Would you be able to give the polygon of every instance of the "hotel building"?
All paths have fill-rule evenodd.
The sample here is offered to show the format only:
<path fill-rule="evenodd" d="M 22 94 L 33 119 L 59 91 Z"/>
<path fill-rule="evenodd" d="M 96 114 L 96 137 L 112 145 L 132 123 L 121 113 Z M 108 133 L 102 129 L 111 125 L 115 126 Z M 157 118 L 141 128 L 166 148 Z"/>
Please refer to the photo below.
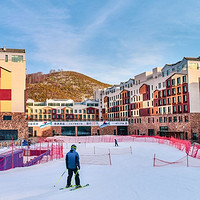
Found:
<path fill-rule="evenodd" d="M 199 140 L 200 136 L 200 57 L 197 58 L 185 57 L 180 61 L 173 64 L 167 64 L 163 67 L 158 67 L 153 69 L 152 72 L 144 72 L 125 82 L 122 82 L 118 85 L 114 85 L 113 87 L 95 91 L 95 98 L 99 103 L 99 116 L 101 120 L 116 121 L 129 121 L 128 134 L 143 135 L 157 135 L 170 137 L 171 136 L 182 139 Z"/>

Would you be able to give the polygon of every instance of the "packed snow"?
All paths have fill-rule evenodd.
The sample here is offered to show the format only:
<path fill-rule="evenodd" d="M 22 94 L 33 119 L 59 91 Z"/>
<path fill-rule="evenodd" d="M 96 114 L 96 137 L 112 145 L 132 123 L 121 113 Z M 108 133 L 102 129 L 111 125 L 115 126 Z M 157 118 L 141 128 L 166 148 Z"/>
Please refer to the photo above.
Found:
<path fill-rule="evenodd" d="M 176 161 L 185 155 L 185 153 L 174 148 L 163 144 L 136 142 L 119 143 L 119 147 L 114 147 L 114 143 L 106 143 L 86 144 L 86 148 L 90 148 L 93 146 L 104 148 L 121 148 L 132 147 L 132 154 L 111 155 L 112 165 L 92 165 L 82 164 L 80 171 L 80 179 L 82 185 L 89 183 L 90 186 L 73 191 L 65 190 L 58 190 L 66 185 L 67 172 L 64 175 L 55 187 L 54 186 L 66 168 L 64 158 L 59 160 L 50 161 L 50 162 L 29 167 L 11 169 L 11 170 L 0 172 L 0 200 L 65 200 L 69 199 L 92 200 L 122 200 L 126 199 L 143 200 L 186 200 L 191 199 L 196 200 L 200 199 L 199 181 L 200 173 L 200 168 L 173 165 L 162 167 L 153 167 L 153 160 L 154 154 L 161 159 L 169 161 Z M 76 151 L 79 152 L 79 147 Z"/>

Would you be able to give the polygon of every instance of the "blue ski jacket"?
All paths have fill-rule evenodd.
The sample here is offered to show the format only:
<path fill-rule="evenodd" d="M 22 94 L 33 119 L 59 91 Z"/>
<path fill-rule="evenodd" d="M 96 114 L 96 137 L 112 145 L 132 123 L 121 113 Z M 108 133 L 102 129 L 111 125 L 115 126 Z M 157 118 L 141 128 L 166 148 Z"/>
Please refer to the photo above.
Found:
<path fill-rule="evenodd" d="M 71 149 L 66 155 L 66 168 L 69 169 L 76 169 L 78 167 L 80 169 L 79 155 L 72 147 Z"/>

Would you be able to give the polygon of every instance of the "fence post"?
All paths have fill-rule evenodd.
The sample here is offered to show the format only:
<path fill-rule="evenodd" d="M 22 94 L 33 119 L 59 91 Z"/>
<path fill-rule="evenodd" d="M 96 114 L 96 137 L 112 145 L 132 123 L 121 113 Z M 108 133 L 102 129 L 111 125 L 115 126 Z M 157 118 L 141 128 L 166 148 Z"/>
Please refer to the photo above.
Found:
<path fill-rule="evenodd" d="M 111 156 L 109 152 L 108 156 L 109 154 L 110 165 L 112 165 L 111 160 Z"/>
<path fill-rule="evenodd" d="M 155 166 L 155 158 L 156 154 L 154 154 L 153 165 L 154 168 Z"/>
<path fill-rule="evenodd" d="M 12 168 L 14 168 L 14 156 L 13 149 L 14 145 L 13 140 L 13 136 L 12 138 Z"/>

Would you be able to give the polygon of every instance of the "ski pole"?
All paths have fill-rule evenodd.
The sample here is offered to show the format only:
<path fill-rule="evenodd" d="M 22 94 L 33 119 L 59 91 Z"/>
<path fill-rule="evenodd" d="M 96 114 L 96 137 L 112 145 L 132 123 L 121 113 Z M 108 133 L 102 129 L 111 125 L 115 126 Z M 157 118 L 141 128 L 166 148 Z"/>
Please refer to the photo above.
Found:
<path fill-rule="evenodd" d="M 74 181 L 77 174 L 78 174 L 79 170 L 77 168 L 77 172 L 75 174 L 74 179 L 73 177 L 72 183 L 72 185 Z"/>
<path fill-rule="evenodd" d="M 67 168 L 60 177 L 54 186 L 55 187 L 58 183 L 67 170 Z"/>

